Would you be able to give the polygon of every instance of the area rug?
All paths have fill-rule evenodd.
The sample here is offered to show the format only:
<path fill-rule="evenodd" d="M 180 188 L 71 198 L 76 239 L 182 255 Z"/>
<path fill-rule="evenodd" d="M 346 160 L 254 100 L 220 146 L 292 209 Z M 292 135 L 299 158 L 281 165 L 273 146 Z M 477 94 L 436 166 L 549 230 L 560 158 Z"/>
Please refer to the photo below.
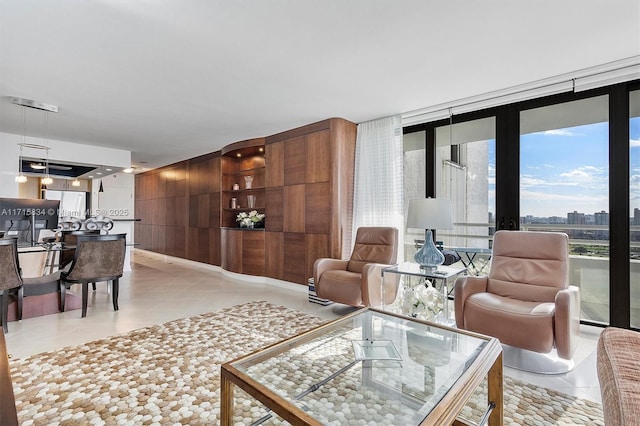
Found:
<path fill-rule="evenodd" d="M 81 345 L 10 361 L 19 420 L 21 425 L 205 425 L 219 424 L 220 364 L 323 323 L 323 319 L 265 302 L 252 302 L 214 312 L 146 328 Z M 601 408 L 598 404 L 505 378 L 505 425 L 604 425 Z M 464 413 L 472 418 L 482 410 L 482 403 L 471 401 Z M 247 398 L 236 402 L 251 411 L 262 411 L 257 403 Z M 268 424 L 281 424 L 277 419 L 271 419 Z M 242 393 L 237 392 L 237 397 L 243 399 Z"/>

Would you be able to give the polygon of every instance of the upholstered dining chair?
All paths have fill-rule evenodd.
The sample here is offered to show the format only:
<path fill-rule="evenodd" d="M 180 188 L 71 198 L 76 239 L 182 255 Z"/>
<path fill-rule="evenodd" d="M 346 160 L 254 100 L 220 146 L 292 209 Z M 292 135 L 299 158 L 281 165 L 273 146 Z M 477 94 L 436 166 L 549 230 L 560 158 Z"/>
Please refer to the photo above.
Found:
<path fill-rule="evenodd" d="M 2 296 L 1 319 L 4 332 L 8 333 L 8 319 L 9 301 L 11 294 L 17 294 L 18 289 L 22 286 L 22 279 L 20 275 L 17 245 L 17 238 L 4 238 L 0 240 L 0 295 Z"/>
<path fill-rule="evenodd" d="M 478 277 L 467 276 L 458 278 L 455 283 L 454 298 L 456 324 L 458 328 L 498 337 L 502 344 L 525 350 L 517 352 L 512 356 L 505 350 L 504 364 L 524 370 L 554 374 L 565 372 L 573 368 L 572 359 L 579 337 L 580 296 L 578 287 L 569 285 L 569 268 L 568 235 L 556 232 L 510 231 L 501 230 L 494 234 L 491 269 L 488 276 Z M 537 359 L 544 363 L 548 357 L 530 357 L 526 352 L 547 354 L 555 348 L 558 357 L 571 362 L 552 365 L 535 365 L 533 360 Z"/>
<path fill-rule="evenodd" d="M 398 292 L 399 280 L 384 280 L 385 289 L 381 287 L 383 283 L 381 272 L 382 268 L 395 264 L 397 259 L 398 229 L 391 227 L 360 227 L 357 231 L 355 243 L 350 259 L 346 260 L 326 258 L 317 259 L 314 263 L 314 285 L 318 297 L 353 306 L 380 306 L 384 295 L 384 304 L 392 304 Z"/>
<path fill-rule="evenodd" d="M 126 245 L 126 234 L 98 235 L 86 235 L 77 235 L 75 255 L 74 259 L 68 270 L 62 272 L 60 281 L 61 303 L 60 311 L 64 311 L 66 289 L 75 284 L 82 284 L 82 317 L 86 316 L 88 297 L 88 284 L 97 282 L 112 281 L 112 299 L 114 311 L 118 311 L 119 279 L 123 274 Z"/>

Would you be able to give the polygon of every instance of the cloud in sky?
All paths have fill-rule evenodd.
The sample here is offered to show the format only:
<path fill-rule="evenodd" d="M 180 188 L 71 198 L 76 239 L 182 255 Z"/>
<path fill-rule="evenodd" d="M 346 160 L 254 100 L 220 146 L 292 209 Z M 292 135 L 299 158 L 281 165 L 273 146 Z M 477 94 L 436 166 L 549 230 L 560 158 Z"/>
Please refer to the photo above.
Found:
<path fill-rule="evenodd" d="M 640 147 L 640 139 L 630 139 L 630 147 Z"/>
<path fill-rule="evenodd" d="M 541 133 L 546 136 L 568 136 L 572 137 L 575 136 L 579 136 L 579 134 L 574 132 L 569 131 L 565 129 L 555 129 L 553 130 L 549 130 L 542 132 Z"/>

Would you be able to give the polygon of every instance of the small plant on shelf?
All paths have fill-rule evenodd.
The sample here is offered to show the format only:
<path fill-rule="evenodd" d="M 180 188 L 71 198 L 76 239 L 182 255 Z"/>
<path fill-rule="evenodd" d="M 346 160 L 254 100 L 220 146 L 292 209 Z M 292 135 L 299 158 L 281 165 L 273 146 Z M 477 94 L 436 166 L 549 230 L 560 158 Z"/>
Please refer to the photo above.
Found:
<path fill-rule="evenodd" d="M 255 210 L 251 210 L 250 212 L 240 212 L 236 217 L 236 222 L 238 222 L 241 228 L 249 228 L 260 227 L 263 225 L 263 221 L 265 217 L 265 214 L 259 213 Z"/>

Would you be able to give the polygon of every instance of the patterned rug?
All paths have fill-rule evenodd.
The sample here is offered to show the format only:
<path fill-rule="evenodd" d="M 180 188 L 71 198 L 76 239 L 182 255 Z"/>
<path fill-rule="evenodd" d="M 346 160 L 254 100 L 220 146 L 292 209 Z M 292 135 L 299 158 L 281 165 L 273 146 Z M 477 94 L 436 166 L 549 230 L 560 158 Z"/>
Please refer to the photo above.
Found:
<path fill-rule="evenodd" d="M 10 361 L 20 425 L 186 425 L 219 425 L 220 364 L 320 324 L 324 320 L 265 302 L 253 302 L 189 318 L 182 319 L 81 345 Z M 603 425 L 601 406 L 595 403 L 505 378 L 505 425 Z M 263 413 L 258 404 L 248 398 L 235 402 L 259 417 Z M 471 401 L 463 412 L 467 418 L 473 418 L 482 411 L 482 404 Z M 282 424 L 277 420 L 272 420 L 267 424 Z"/>

